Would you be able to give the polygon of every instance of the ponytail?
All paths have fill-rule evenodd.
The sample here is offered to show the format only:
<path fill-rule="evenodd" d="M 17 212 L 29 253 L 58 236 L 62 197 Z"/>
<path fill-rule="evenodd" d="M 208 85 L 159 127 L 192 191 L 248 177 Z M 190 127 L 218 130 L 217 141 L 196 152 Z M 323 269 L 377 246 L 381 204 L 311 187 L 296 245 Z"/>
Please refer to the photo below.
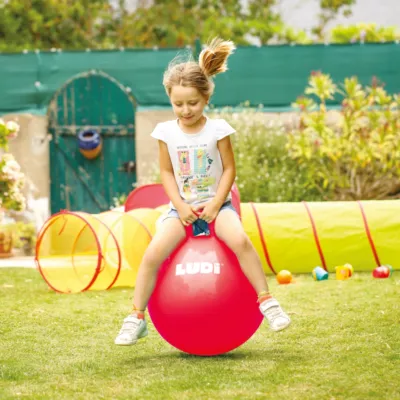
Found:
<path fill-rule="evenodd" d="M 211 42 L 206 48 L 202 50 L 199 56 L 199 65 L 204 74 L 208 77 L 214 76 L 227 70 L 227 61 L 228 57 L 232 54 L 236 47 L 232 41 L 226 41 L 222 39 L 218 38 L 214 38 Z"/>

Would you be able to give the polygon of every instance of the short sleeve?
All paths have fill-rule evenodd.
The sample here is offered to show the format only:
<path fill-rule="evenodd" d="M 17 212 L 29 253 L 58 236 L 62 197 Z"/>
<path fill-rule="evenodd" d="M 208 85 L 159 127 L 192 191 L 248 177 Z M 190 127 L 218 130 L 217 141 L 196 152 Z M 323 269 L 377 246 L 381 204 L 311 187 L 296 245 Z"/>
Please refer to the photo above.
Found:
<path fill-rule="evenodd" d="M 227 136 L 231 135 L 231 134 L 236 132 L 236 130 L 231 126 L 223 119 L 217 119 L 216 122 L 217 122 L 216 127 L 216 132 L 217 140 L 220 140 Z"/>
<path fill-rule="evenodd" d="M 165 127 L 163 123 L 158 123 L 151 134 L 151 137 L 166 142 L 166 138 L 167 136 Z"/>

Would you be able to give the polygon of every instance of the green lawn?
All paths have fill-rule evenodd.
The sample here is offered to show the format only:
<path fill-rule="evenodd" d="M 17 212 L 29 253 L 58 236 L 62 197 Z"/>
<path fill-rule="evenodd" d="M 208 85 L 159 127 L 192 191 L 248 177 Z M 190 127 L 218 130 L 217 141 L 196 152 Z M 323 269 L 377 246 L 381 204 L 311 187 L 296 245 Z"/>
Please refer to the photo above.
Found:
<path fill-rule="evenodd" d="M 400 272 L 385 280 L 374 280 L 370 274 L 356 274 L 350 281 L 336 281 L 332 274 L 329 281 L 314 282 L 310 276 L 296 277 L 296 283 L 280 287 L 271 279 L 271 289 L 292 318 L 292 325 L 288 330 L 277 333 L 270 331 L 265 323 L 250 341 L 231 353 L 219 357 L 203 358 L 180 353 L 162 340 L 150 323 L 150 336 L 133 347 L 118 347 L 113 345 L 113 340 L 120 327 L 122 319 L 130 309 L 132 290 L 117 289 L 106 292 L 91 292 L 74 295 L 62 295 L 51 292 L 37 272 L 29 269 L 0 269 L 0 399 L 169 399 L 391 399 L 400 399 Z"/>

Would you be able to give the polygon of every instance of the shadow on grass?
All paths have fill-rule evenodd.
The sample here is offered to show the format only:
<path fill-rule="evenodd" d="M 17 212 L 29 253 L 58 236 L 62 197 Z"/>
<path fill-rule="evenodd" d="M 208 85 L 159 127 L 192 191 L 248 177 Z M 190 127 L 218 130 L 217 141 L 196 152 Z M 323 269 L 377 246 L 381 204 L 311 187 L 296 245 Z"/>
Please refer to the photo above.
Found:
<path fill-rule="evenodd" d="M 209 362 L 207 363 L 226 361 L 238 361 L 242 360 L 251 361 L 257 361 L 266 359 L 270 362 L 283 363 L 281 362 L 287 363 L 302 362 L 306 359 L 305 355 L 297 353 L 283 351 L 275 349 L 266 350 L 264 349 L 260 349 L 256 350 L 238 350 L 223 354 L 214 356 L 198 356 L 172 350 L 167 353 L 158 354 L 155 352 L 151 354 L 145 355 L 132 356 L 129 360 L 125 359 L 122 363 L 127 364 L 145 363 L 155 359 L 165 362 L 172 361 L 189 361 L 197 363 Z"/>

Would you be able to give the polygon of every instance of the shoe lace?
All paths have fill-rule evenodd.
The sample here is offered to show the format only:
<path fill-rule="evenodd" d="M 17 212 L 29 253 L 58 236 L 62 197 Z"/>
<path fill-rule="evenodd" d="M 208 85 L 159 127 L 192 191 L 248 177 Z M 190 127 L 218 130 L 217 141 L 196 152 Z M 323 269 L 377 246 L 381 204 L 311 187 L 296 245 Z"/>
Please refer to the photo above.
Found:
<path fill-rule="evenodd" d="M 127 319 L 129 320 L 124 321 L 119 334 L 121 335 L 122 334 L 127 333 L 132 334 L 138 327 L 140 322 L 136 320 L 132 319 Z"/>
<path fill-rule="evenodd" d="M 268 318 L 271 322 L 275 321 L 276 318 L 281 317 L 283 316 L 281 308 L 278 306 L 273 306 L 275 307 L 270 307 L 266 312 Z"/>

